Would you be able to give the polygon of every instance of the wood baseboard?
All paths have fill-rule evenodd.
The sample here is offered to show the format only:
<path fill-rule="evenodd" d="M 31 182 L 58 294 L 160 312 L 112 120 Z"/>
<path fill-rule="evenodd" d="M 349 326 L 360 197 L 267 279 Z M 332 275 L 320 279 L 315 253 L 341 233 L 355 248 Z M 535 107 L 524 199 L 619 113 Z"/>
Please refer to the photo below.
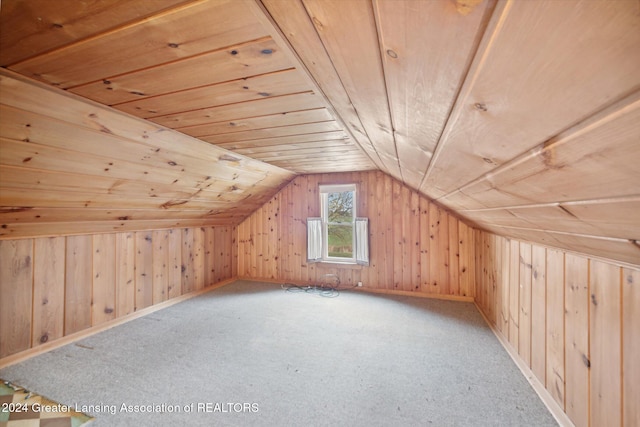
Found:
<path fill-rule="evenodd" d="M 405 296 L 425 298 L 445 300 L 461 302 L 474 302 L 474 298 L 469 296 L 463 296 L 440 294 L 434 294 L 396 290 L 378 289 L 363 287 L 350 287 L 349 290 L 360 292 L 381 294 Z M 243 280 L 255 282 L 262 282 L 280 284 L 285 284 L 287 283 L 302 286 L 309 286 L 309 283 L 303 282 L 299 282 L 269 278 L 238 277 L 238 280 Z"/>
<path fill-rule="evenodd" d="M 0 359 L 0 369 L 23 361 L 30 358 L 74 342 L 95 334 L 144 316 L 165 308 L 211 291 L 238 280 L 234 277 L 211 285 L 201 290 L 195 291 L 154 305 L 90 328 L 65 336 L 61 338 Z"/>
<path fill-rule="evenodd" d="M 485 321 L 506 351 L 524 376 L 538 395 L 551 414 L 561 427 L 576 427 L 568 416 L 547 390 L 543 384 L 538 379 L 533 372 L 520 357 L 517 352 L 487 318 L 485 314 L 476 303 L 476 307 Z"/>

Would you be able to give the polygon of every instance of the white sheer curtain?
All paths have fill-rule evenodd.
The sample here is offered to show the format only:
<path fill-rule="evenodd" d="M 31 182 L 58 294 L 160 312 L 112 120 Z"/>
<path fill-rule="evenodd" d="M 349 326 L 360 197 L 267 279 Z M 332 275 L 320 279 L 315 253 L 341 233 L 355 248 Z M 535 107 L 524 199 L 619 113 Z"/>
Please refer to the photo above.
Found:
<path fill-rule="evenodd" d="M 307 218 L 307 262 L 314 262 L 322 260 L 322 222 L 321 218 Z"/>
<path fill-rule="evenodd" d="M 363 265 L 369 265 L 369 243 L 368 222 L 368 218 L 356 218 L 355 223 L 355 239 L 356 263 Z"/>

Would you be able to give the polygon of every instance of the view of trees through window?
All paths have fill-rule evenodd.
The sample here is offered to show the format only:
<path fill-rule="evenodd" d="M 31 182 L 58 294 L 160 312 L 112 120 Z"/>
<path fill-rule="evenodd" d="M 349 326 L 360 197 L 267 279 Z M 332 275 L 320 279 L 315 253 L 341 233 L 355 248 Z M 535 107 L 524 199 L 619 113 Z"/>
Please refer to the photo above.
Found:
<path fill-rule="evenodd" d="M 353 258 L 353 232 L 354 210 L 354 191 L 345 191 L 328 193 L 327 197 L 328 205 L 328 220 L 327 225 L 328 257 Z"/>

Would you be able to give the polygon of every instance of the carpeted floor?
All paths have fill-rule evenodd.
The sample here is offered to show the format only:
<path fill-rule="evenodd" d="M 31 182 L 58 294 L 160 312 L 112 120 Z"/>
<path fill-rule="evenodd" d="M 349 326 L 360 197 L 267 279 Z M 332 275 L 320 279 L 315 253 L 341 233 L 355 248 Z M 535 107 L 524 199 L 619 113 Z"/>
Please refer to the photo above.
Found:
<path fill-rule="evenodd" d="M 97 417 L 91 427 L 180 425 L 208 426 L 556 426 L 554 420 L 485 323 L 473 304 L 342 291 L 338 298 L 325 298 L 314 294 L 285 292 L 277 285 L 240 281 L 2 370 L 1 377 Z"/>

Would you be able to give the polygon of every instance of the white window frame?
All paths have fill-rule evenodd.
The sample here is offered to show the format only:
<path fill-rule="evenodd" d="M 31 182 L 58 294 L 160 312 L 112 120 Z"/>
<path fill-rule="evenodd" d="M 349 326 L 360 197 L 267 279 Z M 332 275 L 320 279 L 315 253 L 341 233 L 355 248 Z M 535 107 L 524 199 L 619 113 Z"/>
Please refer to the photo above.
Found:
<path fill-rule="evenodd" d="M 334 185 L 319 185 L 322 225 L 322 240 L 323 238 L 322 260 L 326 262 L 356 264 L 356 251 L 355 226 L 357 215 L 356 209 L 357 205 L 357 191 L 356 184 L 338 184 Z M 352 249 L 353 247 L 352 257 L 333 257 L 329 256 L 328 245 L 328 226 L 333 224 L 328 222 L 328 195 L 331 193 L 348 192 L 347 191 L 353 192 L 353 201 L 351 225 L 352 229 Z M 335 223 L 335 225 L 348 225 L 345 223 Z"/>
<path fill-rule="evenodd" d="M 307 218 L 307 262 L 323 262 L 341 264 L 356 264 L 369 266 L 369 227 L 368 218 L 363 218 L 357 217 L 357 188 L 356 184 L 338 184 L 334 185 L 323 185 L 319 186 L 321 212 L 321 217 L 311 217 Z M 338 257 L 328 257 L 328 193 L 342 192 L 346 191 L 353 191 L 353 199 L 352 242 L 353 254 L 352 258 Z"/>

